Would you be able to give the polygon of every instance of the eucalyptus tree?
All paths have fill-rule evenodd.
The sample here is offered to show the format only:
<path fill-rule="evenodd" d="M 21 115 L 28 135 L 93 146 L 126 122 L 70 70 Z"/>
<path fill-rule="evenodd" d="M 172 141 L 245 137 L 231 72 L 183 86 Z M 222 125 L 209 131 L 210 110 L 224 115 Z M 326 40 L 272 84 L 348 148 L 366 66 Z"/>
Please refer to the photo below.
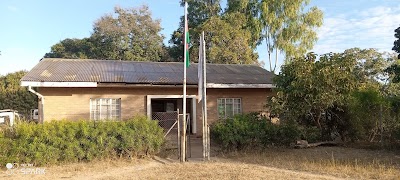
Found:
<path fill-rule="evenodd" d="M 288 1 L 284 0 L 277 0 L 273 1 L 269 0 L 260 0 L 258 5 L 259 11 L 259 19 L 262 31 L 261 36 L 261 40 L 265 40 L 267 48 L 269 62 L 271 71 L 275 71 L 278 58 L 278 52 L 282 51 L 288 59 L 304 55 L 309 50 L 312 48 L 317 39 L 316 28 L 322 26 L 323 18 L 323 14 L 321 10 L 316 7 L 307 7 L 310 0 L 292 0 Z M 272 68 L 271 54 L 276 51 L 274 68 Z"/>

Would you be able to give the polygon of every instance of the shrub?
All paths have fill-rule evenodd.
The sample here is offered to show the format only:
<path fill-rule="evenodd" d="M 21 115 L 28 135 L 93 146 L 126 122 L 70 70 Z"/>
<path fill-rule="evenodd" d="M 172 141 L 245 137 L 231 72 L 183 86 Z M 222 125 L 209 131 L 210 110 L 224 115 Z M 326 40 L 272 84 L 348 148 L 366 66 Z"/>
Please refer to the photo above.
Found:
<path fill-rule="evenodd" d="M 222 146 L 223 149 L 228 150 L 240 150 L 246 148 L 255 148 L 253 147 L 262 148 L 277 145 L 282 146 L 286 146 L 298 139 L 300 135 L 299 129 L 295 125 L 291 124 L 274 124 L 264 117 L 257 116 L 257 113 L 246 114 L 238 115 L 232 118 L 218 121 L 211 126 L 211 137 Z"/>
<path fill-rule="evenodd" d="M 305 127 L 303 126 L 299 128 L 300 132 L 301 132 L 300 136 L 302 140 L 307 140 L 309 142 L 317 142 L 322 140 L 321 131 L 318 127 L 314 126 Z"/>
<path fill-rule="evenodd" d="M 90 161 L 94 159 L 100 159 L 118 157 L 130 157 L 152 155 L 158 152 L 163 142 L 163 131 L 158 125 L 156 121 L 149 120 L 145 117 L 141 116 L 125 121 L 52 121 L 41 124 L 27 123 L 20 123 L 0 133 L 0 165 L 8 162 L 31 163 L 41 165 L 69 162 Z"/>

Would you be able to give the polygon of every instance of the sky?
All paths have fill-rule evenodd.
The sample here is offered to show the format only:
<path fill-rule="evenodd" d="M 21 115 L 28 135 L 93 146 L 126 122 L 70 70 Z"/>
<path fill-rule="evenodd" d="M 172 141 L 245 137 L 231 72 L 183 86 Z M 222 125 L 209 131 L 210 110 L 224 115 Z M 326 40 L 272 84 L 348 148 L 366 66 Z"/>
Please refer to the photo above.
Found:
<path fill-rule="evenodd" d="M 55 0 L 38 0 L 34 1 L 18 0 L 0 0 L 0 75 L 20 70 L 31 70 L 45 54 L 50 51 L 51 46 L 66 38 L 82 38 L 90 36 L 93 23 L 104 14 L 112 13 L 115 6 L 126 7 L 137 7 L 141 5 L 148 5 L 155 19 L 161 19 L 162 32 L 165 38 L 163 43 L 167 44 L 171 34 L 178 27 L 180 18 L 183 14 L 183 9 L 179 4 L 179 0 L 71 0 L 67 1 Z M 382 52 L 391 52 L 394 40 L 394 29 L 400 26 L 400 0 L 311 0 L 310 6 L 316 6 L 324 12 L 324 25 L 317 30 L 319 39 L 311 51 L 320 54 L 332 52 L 342 52 L 346 49 L 355 47 L 364 48 L 375 48 Z M 262 45 L 257 48 L 260 60 L 265 62 L 266 67 L 268 67 L 266 47 Z M 284 62 L 280 54 L 278 66 Z"/>

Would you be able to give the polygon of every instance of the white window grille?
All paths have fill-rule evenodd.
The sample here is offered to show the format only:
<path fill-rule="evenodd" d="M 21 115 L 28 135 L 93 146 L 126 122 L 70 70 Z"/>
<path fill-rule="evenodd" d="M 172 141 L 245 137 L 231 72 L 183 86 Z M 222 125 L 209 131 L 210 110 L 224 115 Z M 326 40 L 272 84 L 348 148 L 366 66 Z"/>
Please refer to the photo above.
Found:
<path fill-rule="evenodd" d="M 119 98 L 115 99 L 109 98 L 104 98 L 92 99 L 91 97 L 90 102 L 90 119 L 93 120 L 120 120 L 121 116 L 121 99 Z"/>
<path fill-rule="evenodd" d="M 241 98 L 220 98 L 217 100 L 218 106 L 218 116 L 220 119 L 224 119 L 232 117 L 237 114 L 241 114 L 242 112 Z"/>

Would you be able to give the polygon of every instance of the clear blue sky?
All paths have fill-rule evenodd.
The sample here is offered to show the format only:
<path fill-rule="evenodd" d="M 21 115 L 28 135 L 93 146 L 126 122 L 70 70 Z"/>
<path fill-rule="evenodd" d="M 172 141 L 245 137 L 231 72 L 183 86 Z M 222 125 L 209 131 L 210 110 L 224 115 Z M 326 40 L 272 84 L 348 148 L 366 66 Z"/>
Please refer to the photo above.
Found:
<path fill-rule="evenodd" d="M 90 35 L 94 21 L 106 13 L 112 13 L 115 5 L 123 7 L 134 7 L 144 4 L 149 6 L 154 18 L 161 19 L 162 33 L 166 38 L 163 42 L 167 43 L 171 33 L 178 27 L 179 18 L 183 13 L 183 8 L 179 6 L 179 0 L 82 0 L 59 1 L 47 0 L 27 1 L 23 0 L 1 0 L 0 5 L 0 49 L 1 53 L 0 60 L 0 74 L 4 75 L 10 72 L 24 69 L 29 70 L 42 58 L 45 53 L 50 51 L 51 46 L 66 38 L 82 38 Z M 400 0 L 311 0 L 313 6 L 318 6 L 324 13 L 324 25 L 318 30 L 319 40 L 312 51 L 317 53 L 340 52 L 348 48 L 356 47 L 365 48 L 376 48 L 382 51 L 390 52 L 394 41 L 393 32 L 396 27 L 400 26 Z M 265 46 L 260 46 L 258 50 L 261 60 L 266 60 Z"/>

